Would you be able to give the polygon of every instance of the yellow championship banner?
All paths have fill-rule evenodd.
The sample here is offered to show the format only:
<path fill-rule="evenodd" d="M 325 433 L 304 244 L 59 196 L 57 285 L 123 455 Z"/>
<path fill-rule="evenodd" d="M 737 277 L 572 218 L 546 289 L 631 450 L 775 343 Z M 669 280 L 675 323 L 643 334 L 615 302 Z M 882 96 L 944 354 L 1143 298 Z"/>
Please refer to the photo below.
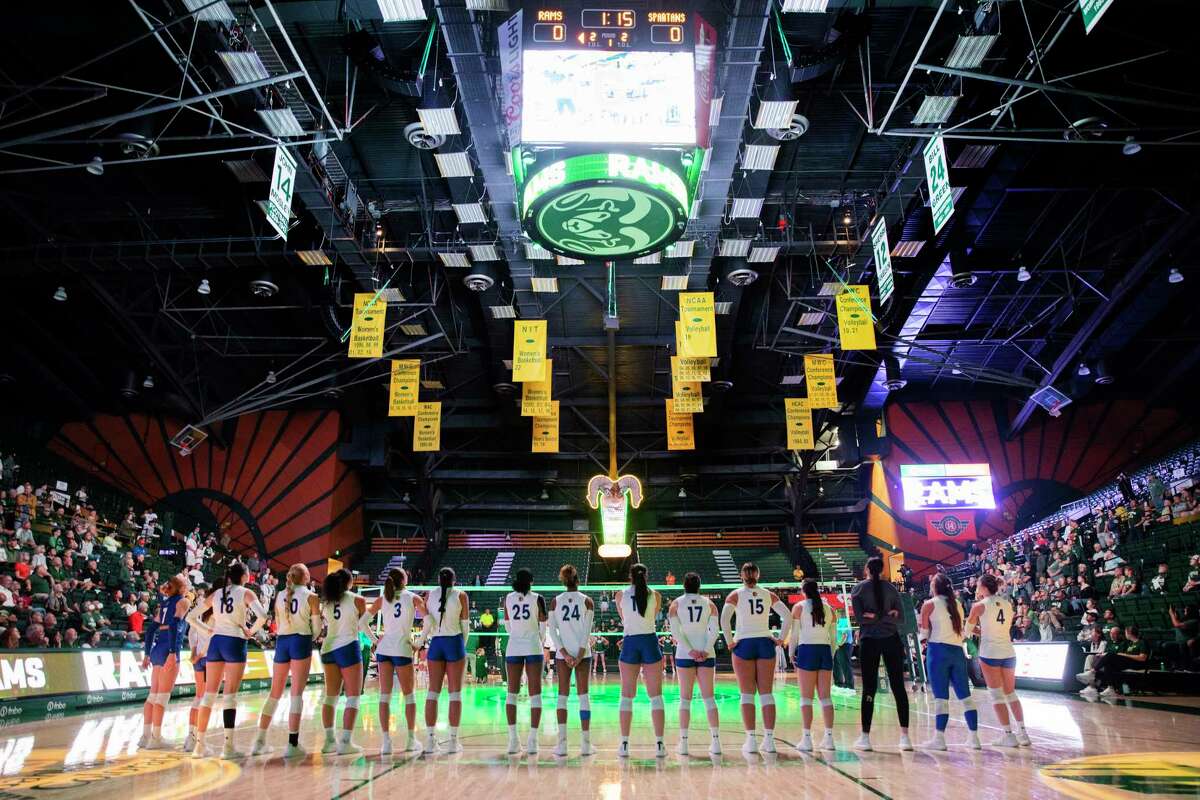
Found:
<path fill-rule="evenodd" d="M 441 402 L 418 402 L 414 423 L 413 444 L 413 452 L 421 452 L 436 451 L 440 449 Z"/>
<path fill-rule="evenodd" d="M 810 409 L 836 408 L 838 403 L 834 362 L 832 354 L 809 354 L 804 356 L 805 370 L 805 380 L 807 387 L 809 405 Z"/>
<path fill-rule="evenodd" d="M 693 419 L 691 414 L 685 413 L 677 413 L 674 408 L 673 400 L 669 398 L 665 400 L 667 432 L 668 436 L 668 450 L 695 450 Z"/>
<path fill-rule="evenodd" d="M 515 321 L 512 364 L 514 382 L 537 381 L 543 380 L 546 372 L 546 347 L 547 325 L 545 320 Z"/>
<path fill-rule="evenodd" d="M 551 412 L 552 378 L 552 359 L 546 359 L 545 364 L 545 379 L 538 381 L 527 381 L 523 383 L 522 389 L 521 416 L 539 417 L 549 416 Z"/>
<path fill-rule="evenodd" d="M 560 405 L 559 401 L 550 401 L 550 413 L 544 416 L 533 417 L 532 436 L 532 453 L 559 453 L 559 423 Z"/>
<path fill-rule="evenodd" d="M 355 293 L 351 330 L 347 355 L 351 358 L 382 358 L 387 306 L 385 301 L 377 298 L 376 292 Z"/>
<path fill-rule="evenodd" d="M 787 432 L 787 449 L 792 450 L 814 450 L 815 446 L 811 412 L 809 402 L 806 398 L 785 398 L 785 409 Z"/>
<path fill-rule="evenodd" d="M 679 293 L 680 318 L 683 324 L 683 333 L 686 340 L 686 352 L 680 352 L 679 355 L 713 357 L 717 356 L 714 294 L 710 292 Z"/>
<path fill-rule="evenodd" d="M 677 320 L 675 324 L 676 352 L 678 357 L 693 357 L 689 350 L 689 344 L 684 331 L 683 321 Z"/>
<path fill-rule="evenodd" d="M 420 359 L 415 359 L 392 360 L 391 375 L 389 389 L 389 404 L 388 415 L 392 417 L 401 416 L 415 416 L 418 402 L 420 371 Z"/>
<path fill-rule="evenodd" d="M 846 285 L 836 298 L 836 305 L 841 346 L 843 350 L 876 350 L 876 344 L 869 289 L 867 285 Z"/>
<path fill-rule="evenodd" d="M 682 382 L 673 382 L 673 404 L 674 410 L 680 413 L 703 413 L 703 405 L 702 384 L 698 382 L 680 381 Z"/>
<path fill-rule="evenodd" d="M 707 382 L 711 381 L 710 359 L 706 357 L 694 357 L 672 356 L 670 360 L 672 381 L 677 382 L 686 381 Z"/>

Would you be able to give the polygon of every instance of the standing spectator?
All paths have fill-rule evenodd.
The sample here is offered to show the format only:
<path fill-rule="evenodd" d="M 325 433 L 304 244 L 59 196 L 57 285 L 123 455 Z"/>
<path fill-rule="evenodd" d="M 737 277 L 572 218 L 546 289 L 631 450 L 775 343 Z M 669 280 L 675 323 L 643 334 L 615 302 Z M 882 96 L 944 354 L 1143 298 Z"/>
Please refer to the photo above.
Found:
<path fill-rule="evenodd" d="M 156 535 L 155 531 L 158 521 L 158 516 L 152 508 L 146 508 L 142 516 L 142 535 L 146 540 Z"/>
<path fill-rule="evenodd" d="M 1187 578 L 1181 590 L 1186 593 L 1196 591 L 1200 588 L 1200 554 L 1193 554 L 1189 560 L 1189 570 Z"/>
<path fill-rule="evenodd" d="M 1151 580 L 1149 585 L 1150 593 L 1160 595 L 1165 595 L 1168 591 L 1168 565 L 1165 561 L 1158 565 L 1158 571 Z"/>
<path fill-rule="evenodd" d="M 1151 503 L 1155 510 L 1161 512 L 1164 507 L 1164 499 L 1166 491 L 1166 487 L 1161 479 L 1157 474 L 1153 474 L 1148 483 L 1147 489 Z"/>
<path fill-rule="evenodd" d="M 86 486 L 82 485 L 76 490 L 74 495 L 77 501 L 80 506 L 86 506 L 88 501 L 88 492 Z"/>

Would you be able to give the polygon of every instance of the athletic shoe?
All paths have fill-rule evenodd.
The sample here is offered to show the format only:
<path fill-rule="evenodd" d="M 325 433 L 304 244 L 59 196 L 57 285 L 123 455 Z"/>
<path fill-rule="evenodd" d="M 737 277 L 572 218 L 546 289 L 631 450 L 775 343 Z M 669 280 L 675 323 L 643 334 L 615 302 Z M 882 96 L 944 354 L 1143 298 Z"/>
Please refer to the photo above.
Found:
<path fill-rule="evenodd" d="M 621 742 L 619 745 L 617 754 L 618 758 L 630 758 L 629 747 L 628 742 Z"/>
<path fill-rule="evenodd" d="M 855 749 L 868 752 L 873 751 L 873 748 L 869 738 L 869 734 L 863 732 L 858 738 L 853 745 Z"/>
<path fill-rule="evenodd" d="M 337 742 L 335 738 L 327 735 L 325 739 L 320 752 L 323 754 L 331 754 L 337 751 Z"/>
<path fill-rule="evenodd" d="M 1076 679 L 1083 684 L 1091 684 L 1095 677 L 1095 670 L 1086 670 L 1086 671 L 1076 674 Z"/>
<path fill-rule="evenodd" d="M 190 757 L 197 759 L 209 757 L 206 747 L 202 741 L 197 741 L 194 748 L 190 752 Z"/>
<path fill-rule="evenodd" d="M 589 739 L 584 739 L 581 744 L 580 751 L 580 756 L 589 756 L 594 755 L 595 751 Z"/>
<path fill-rule="evenodd" d="M 182 748 L 183 752 L 187 753 L 194 749 L 196 742 L 196 735 L 190 731 L 185 738 Z"/>
<path fill-rule="evenodd" d="M 902 733 L 899 739 L 898 746 L 899 750 L 904 751 L 913 751 L 913 745 L 907 733 Z"/>
<path fill-rule="evenodd" d="M 337 745 L 336 752 L 337 756 L 354 755 L 360 754 L 363 752 L 363 748 L 351 742 L 342 742 Z"/>
<path fill-rule="evenodd" d="M 506 753 L 509 755 L 515 755 L 520 754 L 521 750 L 518 736 L 514 733 L 510 733 L 508 737 Z"/>
<path fill-rule="evenodd" d="M 283 758 L 288 760 L 293 759 L 300 759 L 306 757 L 309 753 L 300 746 L 289 743 L 286 747 L 284 753 Z"/>
<path fill-rule="evenodd" d="M 687 737 L 681 737 L 678 743 L 676 750 L 677 754 L 681 756 L 689 756 L 689 745 Z"/>
<path fill-rule="evenodd" d="M 667 755 L 667 751 L 663 742 L 660 740 L 656 742 L 656 747 L 655 758 L 665 758 Z"/>
<path fill-rule="evenodd" d="M 535 755 L 539 753 L 539 748 L 538 735 L 536 730 L 532 730 L 528 737 L 526 749 L 527 754 L 531 755 Z"/>
<path fill-rule="evenodd" d="M 169 749 L 168 743 L 160 736 L 153 736 L 153 734 L 142 748 L 146 750 L 162 750 Z"/>
<path fill-rule="evenodd" d="M 462 745 L 457 737 L 452 736 L 442 748 L 441 752 L 448 754 L 454 754 L 461 753 L 463 749 Z"/>
<path fill-rule="evenodd" d="M 820 748 L 821 750 L 834 751 L 836 748 L 832 732 L 827 731 L 821 743 Z M 902 745 L 901 749 L 903 749 Z"/>
<path fill-rule="evenodd" d="M 560 739 L 557 743 L 553 753 L 554 756 L 559 757 L 564 757 L 568 756 L 568 747 L 566 739 Z"/>
<path fill-rule="evenodd" d="M 759 749 L 760 753 L 767 754 L 773 754 L 777 753 L 774 737 L 773 735 L 766 735 L 763 739 L 762 743 Z"/>
<path fill-rule="evenodd" d="M 977 731 L 970 731 L 967 744 L 970 749 L 979 750 L 983 748 Z"/>
<path fill-rule="evenodd" d="M 1023 728 L 1016 731 L 1015 736 L 1020 746 L 1025 747 L 1032 747 L 1032 742 L 1026 731 Z"/>
<path fill-rule="evenodd" d="M 230 740 L 225 743 L 220 754 L 220 758 L 224 760 L 236 760 L 245 758 L 246 754 L 236 749 L 233 742 Z"/>
<path fill-rule="evenodd" d="M 722 745 L 718 736 L 713 736 L 710 743 L 709 754 L 713 756 L 720 756 L 722 753 Z"/>
<path fill-rule="evenodd" d="M 994 747 L 1013 748 L 1019 747 L 1019 742 L 1016 736 L 1010 731 L 1005 731 L 1002 737 L 990 743 L 990 746 Z"/>
<path fill-rule="evenodd" d="M 1118 697 L 1118 694 L 1113 686 L 1107 686 L 1101 693 L 1100 691 L 1099 697 L 1107 699 L 1114 699 Z"/>
<path fill-rule="evenodd" d="M 741 750 L 744 755 L 753 755 L 758 753 L 758 745 L 754 735 L 748 735 L 745 740 Z"/>
<path fill-rule="evenodd" d="M 269 755 L 274 752 L 275 748 L 263 742 L 261 743 L 255 742 L 252 748 L 251 755 L 256 756 Z"/>
<path fill-rule="evenodd" d="M 925 750 L 944 751 L 948 750 L 944 734 L 939 732 L 937 733 L 930 739 L 921 745 L 921 749 Z"/>
<path fill-rule="evenodd" d="M 393 751 L 392 743 L 390 737 L 384 737 L 381 742 L 380 753 L 381 756 L 391 755 Z"/>
<path fill-rule="evenodd" d="M 795 745 L 795 749 L 802 752 L 813 752 L 813 742 L 810 733 L 805 732 L 799 742 Z"/>
<path fill-rule="evenodd" d="M 1088 686 L 1079 692 L 1080 695 L 1086 699 L 1093 700 L 1097 699 L 1100 695 L 1098 691 L 1092 686 Z"/>
<path fill-rule="evenodd" d="M 406 737 L 405 752 L 421 752 L 422 748 L 415 735 L 410 732 L 408 736 Z"/>
<path fill-rule="evenodd" d="M 437 741 L 434 732 L 430 731 L 427 735 L 423 750 L 425 754 L 432 756 L 437 754 Z"/>

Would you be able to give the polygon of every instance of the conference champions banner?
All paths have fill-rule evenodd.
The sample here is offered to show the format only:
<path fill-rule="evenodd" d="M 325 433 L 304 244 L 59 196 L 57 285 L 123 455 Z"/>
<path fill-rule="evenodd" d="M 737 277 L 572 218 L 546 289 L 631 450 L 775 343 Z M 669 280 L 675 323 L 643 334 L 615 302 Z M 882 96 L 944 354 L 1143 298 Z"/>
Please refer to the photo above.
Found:
<path fill-rule="evenodd" d="M 667 431 L 668 435 L 668 450 L 695 450 L 693 419 L 691 414 L 676 412 L 673 400 L 668 397 L 665 401 Z"/>
<path fill-rule="evenodd" d="M 792 450 L 814 450 L 815 446 L 811 409 L 807 398 L 785 398 L 785 412 L 787 432 L 787 449 Z"/>
<path fill-rule="evenodd" d="M 832 409 L 838 406 L 835 368 L 832 354 L 806 354 L 804 358 L 805 370 L 809 407 L 813 409 Z"/>
<path fill-rule="evenodd" d="M 703 413 L 704 409 L 703 405 L 702 384 L 698 382 L 684 382 L 673 382 L 673 405 L 676 412 L 683 413 Z"/>
<path fill-rule="evenodd" d="M 715 307 L 714 294 L 710 292 L 701 292 L 689 293 L 679 293 L 680 313 L 687 351 L 679 354 L 695 357 L 717 357 L 715 329 Z"/>
<path fill-rule="evenodd" d="M 389 389 L 389 404 L 388 415 L 392 417 L 403 416 L 415 416 L 417 411 L 420 371 L 420 360 L 416 359 L 392 360 L 392 365 Z"/>
<path fill-rule="evenodd" d="M 347 356 L 351 358 L 382 358 L 387 304 L 375 292 L 355 293 L 351 331 Z"/>
<path fill-rule="evenodd" d="M 876 350 L 875 333 L 868 285 L 846 285 L 836 298 L 836 306 L 841 348 L 845 350 Z"/>
<path fill-rule="evenodd" d="M 546 348 L 547 324 L 545 320 L 520 320 L 515 323 L 512 361 L 514 382 L 538 381 L 544 380 L 546 371 Z"/>
<path fill-rule="evenodd" d="M 521 416 L 543 417 L 551 415 L 552 377 L 552 359 L 545 359 L 545 380 L 523 382 L 522 390 Z"/>
<path fill-rule="evenodd" d="M 560 401 L 552 401 L 549 403 L 550 413 L 544 416 L 537 416 L 533 418 L 532 435 L 532 453 L 559 453 L 559 445 Z"/>
<path fill-rule="evenodd" d="M 436 451 L 440 449 L 440 431 L 441 411 L 442 403 L 438 402 L 419 402 L 415 416 L 413 436 L 413 452 L 425 452 Z"/>
<path fill-rule="evenodd" d="M 711 381 L 710 359 L 706 357 L 695 357 L 674 356 L 670 358 L 672 382 L 707 382 Z"/>

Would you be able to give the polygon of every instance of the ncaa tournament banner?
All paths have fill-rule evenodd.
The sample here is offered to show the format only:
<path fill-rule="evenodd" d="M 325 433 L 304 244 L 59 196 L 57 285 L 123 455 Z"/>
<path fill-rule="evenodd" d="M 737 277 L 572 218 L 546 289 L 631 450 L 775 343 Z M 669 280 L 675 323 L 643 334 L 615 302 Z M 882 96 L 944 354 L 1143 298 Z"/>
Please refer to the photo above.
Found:
<path fill-rule="evenodd" d="M 670 360 L 672 382 L 707 382 L 711 381 L 710 359 L 706 357 L 671 356 Z"/>
<path fill-rule="evenodd" d="M 508 136 L 508 145 L 510 149 L 517 146 L 521 141 L 521 130 L 523 103 L 522 27 L 523 21 L 522 10 L 518 11 L 498 28 L 498 35 L 501 69 L 501 87 L 500 109 L 504 119 Z"/>
<path fill-rule="evenodd" d="M 710 357 L 717 357 L 714 293 L 710 292 L 679 293 L 679 307 L 687 353 L 680 351 L 679 355 Z"/>
<path fill-rule="evenodd" d="M 354 294 L 353 315 L 347 357 L 352 358 L 382 358 L 386 318 L 387 302 L 378 299 L 378 293 L 367 292 Z"/>
<path fill-rule="evenodd" d="M 925 511 L 925 522 L 927 535 L 930 540 L 937 541 L 972 541 L 977 539 L 974 517 L 975 511 L 958 511 Z"/>

